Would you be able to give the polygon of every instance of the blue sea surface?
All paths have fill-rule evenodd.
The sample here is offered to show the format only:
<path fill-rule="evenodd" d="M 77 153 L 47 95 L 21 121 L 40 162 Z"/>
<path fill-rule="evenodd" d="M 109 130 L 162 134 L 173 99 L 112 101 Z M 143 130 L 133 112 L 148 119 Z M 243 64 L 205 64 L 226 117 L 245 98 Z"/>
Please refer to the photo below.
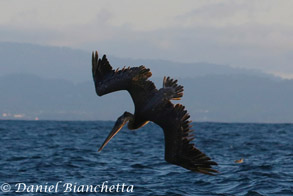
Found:
<path fill-rule="evenodd" d="M 214 176 L 210 176 L 191 172 L 178 166 L 166 163 L 164 159 L 164 137 L 161 128 L 151 123 L 136 131 L 131 131 L 125 128 L 119 132 L 101 152 L 97 151 L 100 146 L 112 128 L 115 122 L 98 121 L 94 122 L 72 121 L 0 121 L 0 184 L 1 188 L 0 195 L 40 195 L 41 193 L 31 189 L 17 193 L 17 184 L 21 183 L 25 184 L 27 188 L 42 184 L 43 190 L 45 186 L 55 185 L 60 180 L 57 192 L 50 192 L 54 195 L 103 195 L 107 194 L 122 195 L 211 195 L 221 195 L 225 196 L 236 195 L 254 196 L 263 195 L 293 195 L 293 124 L 259 124 L 237 123 L 193 123 L 196 138 L 194 142 L 196 146 L 219 164 L 216 168 L 220 173 Z M 96 192 L 85 192 L 81 185 L 97 185 L 101 187 L 104 182 L 104 191 Z M 64 188 L 65 183 L 77 186 L 81 192 L 73 191 L 65 193 Z M 108 190 L 113 185 L 116 190 L 112 193 Z M 243 159 L 243 163 L 235 163 L 235 160 Z M 9 193 L 4 192 L 9 185 L 11 189 Z M 123 182 L 126 187 L 123 193 L 121 189 Z M 127 187 L 131 190 L 133 184 L 133 192 L 126 192 Z M 119 193 L 116 189 L 119 183 Z"/>

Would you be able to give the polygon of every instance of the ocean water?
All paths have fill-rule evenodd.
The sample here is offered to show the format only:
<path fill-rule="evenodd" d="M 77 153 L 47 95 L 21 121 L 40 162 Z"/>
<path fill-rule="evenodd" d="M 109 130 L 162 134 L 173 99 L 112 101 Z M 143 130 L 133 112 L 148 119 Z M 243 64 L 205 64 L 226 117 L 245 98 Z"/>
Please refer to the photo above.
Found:
<path fill-rule="evenodd" d="M 0 145 L 0 195 L 40 195 L 41 191 L 55 195 L 105 195 L 109 194 L 120 195 L 219 195 L 227 196 L 232 195 L 256 196 L 261 195 L 293 195 L 293 124 L 261 124 L 193 123 L 196 137 L 194 141 L 197 147 L 219 164 L 216 168 L 220 173 L 214 176 L 210 176 L 191 172 L 180 167 L 166 163 L 164 159 L 164 140 L 162 130 L 154 124 L 149 124 L 136 132 L 125 129 L 121 130 L 100 153 L 96 152 L 113 126 L 114 122 L 108 121 L 85 122 L 79 121 L 72 122 L 52 121 L 0 121 L 0 132 L 1 136 Z M 235 163 L 234 161 L 243 158 L 243 163 Z"/>

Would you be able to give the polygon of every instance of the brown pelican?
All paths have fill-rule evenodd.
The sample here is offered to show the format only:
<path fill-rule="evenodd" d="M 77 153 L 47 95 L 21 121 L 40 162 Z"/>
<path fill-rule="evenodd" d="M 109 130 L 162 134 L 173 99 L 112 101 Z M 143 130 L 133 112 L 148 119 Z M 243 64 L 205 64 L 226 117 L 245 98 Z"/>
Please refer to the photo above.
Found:
<path fill-rule="evenodd" d="M 217 165 L 217 163 L 213 161 L 207 156 L 195 147 L 191 142 L 193 138 L 191 127 L 189 119 L 189 115 L 185 109 L 185 107 L 180 104 L 173 105 L 170 100 L 179 100 L 183 95 L 183 86 L 177 84 L 177 80 L 174 80 L 168 77 L 164 77 L 163 82 L 163 88 L 157 90 L 153 82 L 147 79 L 153 74 L 149 70 L 143 66 L 113 70 L 105 55 L 100 60 L 97 51 L 92 53 L 92 72 L 97 95 L 100 96 L 116 91 L 123 90 L 127 90 L 130 94 L 133 100 L 135 106 L 135 110 L 134 114 L 126 112 L 118 118 L 112 130 L 98 151 L 101 151 L 106 145 L 120 130 L 128 121 L 128 129 L 132 130 L 137 129 L 145 125 L 150 121 L 151 121 L 157 124 L 164 130 L 165 144 L 165 160 L 170 163 L 180 166 L 192 171 L 211 175 L 218 172 L 214 169 L 212 169 L 212 165 Z"/>

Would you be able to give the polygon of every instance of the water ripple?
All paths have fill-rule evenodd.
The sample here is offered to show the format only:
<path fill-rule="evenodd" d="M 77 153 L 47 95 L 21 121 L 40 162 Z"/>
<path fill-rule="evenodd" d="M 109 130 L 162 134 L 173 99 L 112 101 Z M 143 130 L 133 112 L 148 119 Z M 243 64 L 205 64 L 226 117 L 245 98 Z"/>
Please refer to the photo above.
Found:
<path fill-rule="evenodd" d="M 191 172 L 177 166 L 169 164 L 164 161 L 164 140 L 162 130 L 154 124 L 150 124 L 140 130 L 135 132 L 124 129 L 109 143 L 100 154 L 96 151 L 113 126 L 113 122 L 67 122 L 45 121 L 34 122 L 26 121 L 1 121 L 0 128 L 1 139 L 0 144 L 0 183 L 13 183 L 22 182 L 34 184 L 62 181 L 90 184 L 100 183 L 106 181 L 110 183 L 125 183 L 134 185 L 134 195 L 245 195 L 249 196 L 260 195 L 293 195 L 293 156 L 292 151 L 293 125 L 289 124 L 213 123 L 200 123 L 194 124 L 196 136 L 195 145 L 220 164 L 217 168 L 221 173 L 216 176 L 207 176 Z M 233 162 L 241 158 L 245 161 L 241 165 Z"/>

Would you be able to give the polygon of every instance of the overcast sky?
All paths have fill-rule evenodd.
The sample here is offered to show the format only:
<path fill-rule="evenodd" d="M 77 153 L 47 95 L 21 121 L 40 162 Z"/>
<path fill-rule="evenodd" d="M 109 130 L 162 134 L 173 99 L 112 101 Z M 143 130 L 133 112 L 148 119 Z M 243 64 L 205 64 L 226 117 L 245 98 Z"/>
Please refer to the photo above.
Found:
<path fill-rule="evenodd" d="M 261 69 L 266 72 L 270 72 L 287 77 L 293 77 L 293 0 L 198 0 L 138 0 L 61 0 L 0 0 L 0 41 L 25 42 L 45 45 L 64 46 L 83 49 L 90 51 L 97 49 L 101 52 L 122 57 L 162 59 L 185 62 L 207 62 L 221 64 L 226 64 L 237 67 Z"/>

